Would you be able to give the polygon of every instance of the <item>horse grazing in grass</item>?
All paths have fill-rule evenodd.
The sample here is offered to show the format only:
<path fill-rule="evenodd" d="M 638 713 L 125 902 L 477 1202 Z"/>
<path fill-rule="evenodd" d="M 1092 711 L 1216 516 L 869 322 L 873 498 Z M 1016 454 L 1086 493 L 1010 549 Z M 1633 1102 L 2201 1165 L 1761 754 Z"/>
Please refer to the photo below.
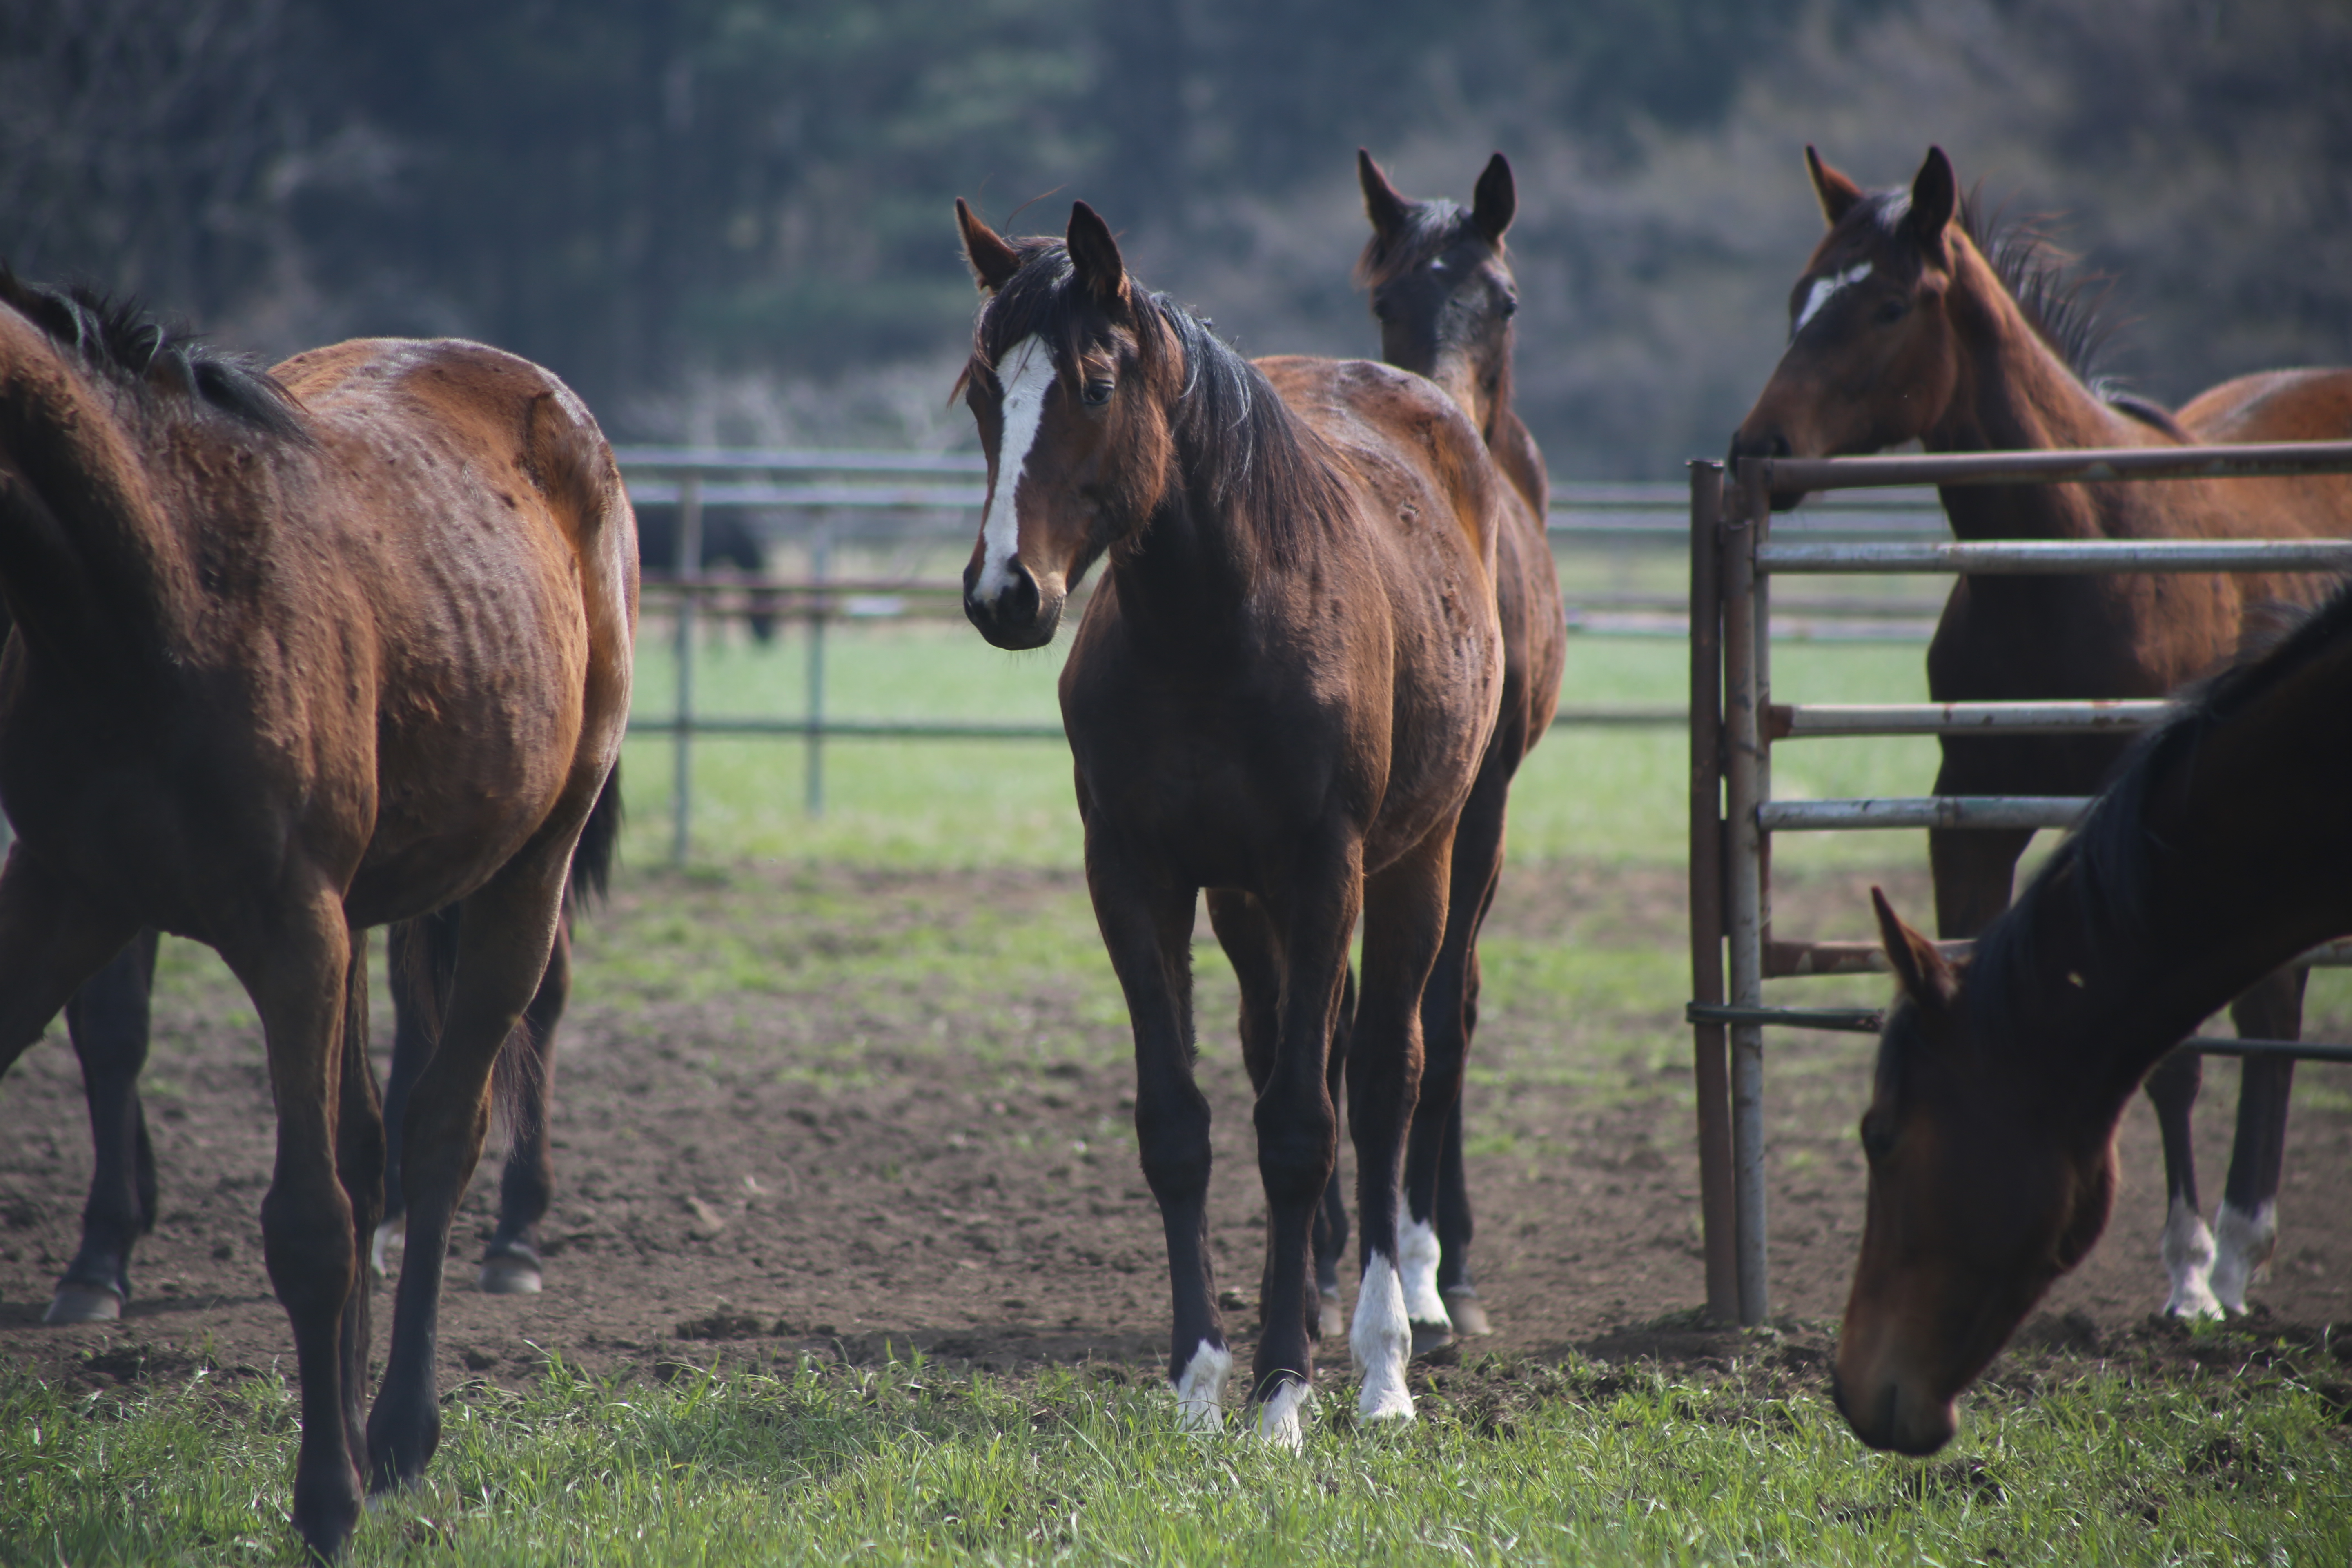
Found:
<path fill-rule="evenodd" d="M 1422 1068 L 1421 996 L 1444 941 L 1454 831 L 1496 723 L 1502 668 L 1492 570 L 1507 488 L 1467 418 L 1430 382 L 1376 363 L 1292 358 L 1244 362 L 1185 310 L 1131 279 L 1108 227 L 1081 202 L 1063 240 L 1001 238 L 959 203 L 963 247 L 986 298 L 962 385 L 989 458 L 990 489 L 965 584 L 966 615 L 994 646 L 1035 648 L 1053 637 L 1069 587 L 1099 560 L 1105 569 L 1060 679 L 1094 906 L 1135 1030 L 1139 1150 L 1167 1231 L 1173 1303 L 1171 1373 L 1188 1424 L 1216 1425 L 1230 1361 L 1207 1252 L 1208 1107 L 1193 1079 L 1190 953 L 1199 891 L 1242 987 L 1241 1031 L 1269 1218 L 1253 1398 L 1262 1435 L 1296 1446 L 1319 1323 L 1308 1267 L 1309 1229 L 1336 1163 L 1337 1119 L 1326 1081 L 1359 912 L 1363 920 L 1362 984 L 1346 1059 L 1349 1121 L 1358 1158 L 1362 1274 L 1350 1334 L 1367 1419 L 1410 1417 L 1410 1331 L 1397 1268 L 1400 1165 Z"/>
<path fill-rule="evenodd" d="M 1499 719 L 1455 832 L 1445 938 L 1421 1006 L 1426 1065 L 1408 1143 L 1404 1184 L 1406 1211 L 1399 1260 L 1417 1351 L 1492 1331 L 1468 1268 L 1473 1222 L 1463 1158 L 1462 1086 L 1478 1010 L 1477 935 L 1495 895 L 1503 861 L 1507 793 L 1518 765 L 1547 732 L 1558 701 L 1566 653 L 1565 621 L 1547 528 L 1549 481 L 1540 450 L 1511 406 L 1515 285 L 1503 244 L 1517 206 L 1509 163 L 1497 152 L 1478 179 L 1469 211 L 1444 200 L 1412 201 L 1399 194 L 1367 152 L 1359 149 L 1359 176 L 1373 232 L 1356 269 L 1381 328 L 1384 360 L 1436 382 L 1472 421 L 1509 484 L 1496 548 L 1496 586 L 1505 662 Z"/>
<path fill-rule="evenodd" d="M 131 1259 L 138 1238 L 152 1231 L 157 1211 L 159 1177 L 137 1085 L 151 1043 L 149 1002 L 159 934 L 150 927 L 84 984 L 65 1005 L 70 1040 L 82 1068 L 94 1145 L 93 1174 L 76 1253 L 58 1281 L 42 1321 L 52 1325 L 116 1321 L 131 1297 Z M 542 982 L 499 1058 L 499 1070 L 512 1080 L 502 1095 L 513 1132 L 501 1179 L 499 1218 L 477 1278 L 480 1289 L 496 1294 L 537 1293 L 544 1285 L 535 1228 L 551 1203 L 553 1172 L 546 1129 L 556 1029 L 570 994 L 571 927 L 581 903 L 602 893 L 616 844 L 621 812 L 617 768 L 584 828 L 572 865 L 564 910 Z M 455 910 L 392 927 L 389 973 L 395 1003 L 395 1040 L 383 1113 L 387 1151 L 384 1217 L 376 1230 L 372 1260 L 375 1274 L 387 1274 L 386 1248 L 405 1223 L 398 1165 L 406 1098 L 437 1043 L 439 1007 L 455 963 Z"/>
<path fill-rule="evenodd" d="M 2343 801 L 2352 765 L 2352 592 L 2344 592 L 2269 655 L 2219 677 L 2143 743 L 2111 788 L 1958 969 L 1875 897 L 1883 936 L 1902 988 L 1881 1040 L 1872 1100 L 1860 1129 L 1870 1168 L 1865 1229 L 1836 1362 L 1838 1401 L 1856 1432 L 1873 1447 L 1927 1454 L 1954 1433 L 1953 1404 L 2056 1278 L 2084 1258 L 2105 1226 L 2115 1184 L 2114 1134 L 2134 1087 L 2207 1014 L 2301 951 L 2352 930 L 2352 823 Z"/>
<path fill-rule="evenodd" d="M 2175 413 L 2085 384 L 2081 370 L 2098 335 L 2095 324 L 2033 235 L 1999 232 L 1961 201 L 1949 160 L 1932 149 L 1910 190 L 1868 195 L 1807 149 L 1808 164 L 1829 228 L 1793 289 L 1789 348 L 1733 441 L 1732 457 L 1850 455 L 1919 439 L 1930 452 L 2171 446 L 2352 438 L 2352 371 L 2295 369 L 2244 377 L 2209 390 Z M 2322 577 L 2252 574 L 1960 577 L 1953 589 L 1927 658 L 1934 700 L 2161 697 L 2231 658 L 2247 608 L 2269 602 L 2307 603 L 2325 588 Z M 2142 540 L 2332 535 L 2352 531 L 2352 478 L 2313 477 L 2128 484 L 1951 487 L 1941 493 L 1952 531 L 1961 539 Z M 2245 1288 L 2275 1247 L 2275 1213 L 2293 1063 L 2281 1058 L 2245 1059 L 2236 1144 L 2215 1237 L 2201 1220 L 2189 1131 L 2201 1058 L 2183 1052 L 2148 1081 L 2165 1139 L 2169 1208 L 2164 1249 L 2172 1287 L 2167 1310 L 2188 1316 L 2243 1310 Z M 1946 736 L 1936 792 L 1952 795 L 2091 795 L 2129 743 L 2120 735 Z M 1975 935 L 2005 906 L 2031 830 L 1930 831 L 1938 932 L 1948 939 Z M 2261 978 L 2231 1009 L 2242 1036 L 2294 1039 L 2299 1035 L 2304 970 Z"/>
<path fill-rule="evenodd" d="M 16 1061 L 81 984 L 150 925 L 213 944 L 247 989 L 261 1017 L 278 1127 L 276 1168 L 262 1209 L 267 1268 L 293 1327 L 303 1425 L 291 1518 L 311 1555 L 334 1556 L 357 1521 L 363 1487 L 414 1482 L 438 1438 L 432 1363 L 438 1286 L 451 1215 L 482 1145 L 493 1060 L 545 975 L 574 846 L 612 772 L 625 719 L 635 600 L 632 518 L 609 448 L 586 409 L 548 372 L 476 343 L 358 341 L 296 356 L 269 375 L 171 337 L 135 312 L 0 277 L 0 587 L 16 623 L 0 667 L 0 801 L 18 833 L 0 876 L 0 1069 Z M 460 903 L 456 969 L 439 1046 L 414 1088 L 403 1141 L 413 1268 L 400 1280 L 383 1389 L 362 1432 L 360 1404 L 370 1343 L 363 1251 L 382 1208 L 383 1125 L 365 1048 L 364 931 Z"/>

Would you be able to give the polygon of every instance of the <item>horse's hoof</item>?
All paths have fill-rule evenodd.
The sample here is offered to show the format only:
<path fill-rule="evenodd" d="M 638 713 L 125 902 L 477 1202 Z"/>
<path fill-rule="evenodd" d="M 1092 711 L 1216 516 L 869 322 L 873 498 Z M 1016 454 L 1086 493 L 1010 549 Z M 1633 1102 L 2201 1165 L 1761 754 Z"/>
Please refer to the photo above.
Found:
<path fill-rule="evenodd" d="M 1415 1321 L 1411 1324 L 1412 1337 L 1412 1356 L 1420 1357 L 1452 1346 L 1455 1340 L 1454 1331 L 1450 1324 L 1443 1322 L 1433 1323 Z"/>
<path fill-rule="evenodd" d="M 543 1289 L 543 1276 L 537 1263 L 520 1258 L 502 1255 L 486 1258 L 481 1265 L 478 1278 L 478 1289 L 485 1293 L 507 1295 L 524 1295 L 540 1293 Z"/>
<path fill-rule="evenodd" d="M 119 1321 L 123 1302 L 121 1293 L 110 1287 L 62 1282 L 56 1289 L 51 1302 L 44 1314 L 43 1323 L 53 1326 Z"/>
<path fill-rule="evenodd" d="M 1342 1307 L 1339 1291 L 1335 1288 L 1319 1291 L 1318 1314 L 1318 1330 L 1320 1337 L 1326 1340 L 1337 1340 L 1345 1335 L 1348 1330 L 1348 1320 Z"/>
<path fill-rule="evenodd" d="M 1444 1290 L 1442 1294 L 1454 1333 L 1462 1337 L 1478 1337 L 1490 1335 L 1495 1331 L 1475 1288 L 1465 1286 Z"/>

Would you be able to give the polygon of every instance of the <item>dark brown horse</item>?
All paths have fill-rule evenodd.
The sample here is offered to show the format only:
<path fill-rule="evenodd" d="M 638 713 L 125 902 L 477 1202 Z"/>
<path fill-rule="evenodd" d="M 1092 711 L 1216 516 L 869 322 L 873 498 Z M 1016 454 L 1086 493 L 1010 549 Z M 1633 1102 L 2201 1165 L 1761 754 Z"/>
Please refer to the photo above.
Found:
<path fill-rule="evenodd" d="M 480 1151 L 493 1060 L 545 974 L 574 845 L 611 773 L 625 719 L 636 584 L 630 511 L 610 452 L 587 410 L 548 372 L 475 343 L 359 341 L 295 357 L 268 376 L 171 338 L 134 313 L 26 286 L 0 279 L 0 584 L 17 626 L 0 665 L 0 800 L 18 834 L 0 877 L 0 1067 L 15 1062 L 82 983 L 148 925 L 213 944 L 251 994 L 262 1021 L 278 1129 L 276 1170 L 262 1208 L 267 1264 L 295 1334 L 303 1419 L 292 1519 L 311 1553 L 332 1556 L 354 1527 L 363 1488 L 414 1481 L 438 1438 L 432 1363 L 438 1286 L 451 1215 Z M 383 1127 L 365 1051 L 363 931 L 462 902 L 456 974 L 440 1045 L 415 1086 L 403 1142 L 413 1268 L 401 1279 L 383 1388 L 362 1436 L 360 1402 L 369 1361 L 365 1247 L 382 1208 Z"/>
<path fill-rule="evenodd" d="M 2105 1227 L 2115 1185 L 2114 1136 L 2124 1107 L 2145 1074 L 2213 1009 L 2296 953 L 2352 929 L 2352 816 L 2343 809 L 2352 757 L 2352 592 L 2346 592 L 2263 659 L 2221 676 L 2149 739 L 2011 910 L 1986 927 L 1969 964 L 1956 970 L 1876 897 L 1881 929 L 1902 989 L 1881 1041 L 1871 1104 L 1860 1129 L 1870 1168 L 1866 1226 L 1836 1362 L 1839 1404 L 1858 1434 L 1874 1447 L 1931 1453 L 1953 1434 L 1955 1397 L 1980 1372 L 2053 1281 L 2084 1257 Z"/>
<path fill-rule="evenodd" d="M 1137 1124 L 1142 1167 L 1164 1218 L 1174 1304 L 1170 1369 L 1188 1423 L 1219 1423 L 1228 1352 L 1205 1242 L 1209 1107 L 1193 1080 L 1190 940 L 1200 891 L 1237 974 L 1269 1226 L 1252 1397 L 1262 1434 L 1297 1444 L 1318 1321 L 1308 1268 L 1309 1225 L 1334 1168 L 1338 1122 L 1326 1079 L 1359 912 L 1363 920 L 1362 984 L 1347 1058 L 1349 1123 L 1358 1158 L 1362 1278 L 1350 1333 L 1368 1419 L 1410 1417 L 1410 1328 L 1396 1268 L 1401 1156 L 1421 1077 L 1421 996 L 1444 937 L 1453 832 L 1495 724 L 1502 666 L 1492 573 L 1507 486 L 1463 414 L 1429 381 L 1367 362 L 1239 358 L 1188 312 L 1130 279 L 1108 228 L 1079 203 L 1064 240 L 1001 238 L 959 204 L 963 246 L 985 294 L 964 385 L 990 464 L 990 493 L 964 587 L 967 616 L 995 646 L 1035 648 L 1052 638 L 1069 587 L 1099 560 L 1105 568 L 1060 680 L 1094 907 L 1130 1012 L 1138 1060 Z"/>
<path fill-rule="evenodd" d="M 1517 209 L 1509 163 L 1497 152 L 1478 179 L 1469 211 L 1444 200 L 1412 201 L 1398 193 L 1366 151 L 1359 150 L 1360 180 L 1373 233 L 1358 265 L 1389 363 L 1434 380 L 1470 417 L 1511 487 L 1496 546 L 1496 584 L 1505 662 L 1500 716 L 1456 831 L 1445 939 L 1421 1005 L 1426 1062 L 1408 1145 L 1404 1188 L 1406 1208 L 1399 1262 L 1417 1351 L 1492 1331 L 1468 1268 L 1473 1220 L 1463 1162 L 1462 1085 L 1478 1012 L 1477 935 L 1494 897 L 1503 862 L 1507 792 L 1518 765 L 1546 733 L 1558 702 L 1567 647 L 1557 568 L 1547 537 L 1549 476 L 1538 447 L 1512 407 L 1513 325 L 1517 296 L 1503 241 Z"/>
<path fill-rule="evenodd" d="M 150 1045 L 150 996 L 158 934 L 151 927 L 79 988 L 65 1008 L 70 1042 L 81 1067 L 94 1146 L 93 1173 L 76 1253 L 60 1277 L 43 1321 L 53 1325 L 115 1321 L 132 1297 L 131 1261 L 138 1238 L 152 1231 L 160 1183 L 138 1086 Z M 499 1060 L 511 1081 L 502 1096 L 512 1132 L 501 1179 L 499 1216 L 477 1279 L 483 1291 L 501 1294 L 537 1293 L 544 1285 L 535 1228 L 551 1205 L 554 1174 L 546 1128 L 557 1028 L 570 993 L 571 926 L 580 903 L 602 892 L 617 841 L 620 805 L 617 771 L 581 836 L 546 975 Z M 394 926 L 388 972 L 394 998 L 395 1037 L 384 1108 L 386 1142 L 385 1216 L 376 1230 L 372 1260 L 374 1274 L 388 1274 L 385 1253 L 405 1222 L 398 1169 L 406 1099 L 436 1044 L 441 997 L 453 973 L 457 922 L 453 910 Z"/>
<path fill-rule="evenodd" d="M 2342 439 L 2352 436 L 2352 371 L 2288 370 L 2231 380 L 2172 412 L 2086 384 L 2081 371 L 2097 330 L 2031 234 L 1999 234 L 1961 202 L 1949 160 L 1933 149 L 1910 190 L 1866 195 L 1808 148 L 1808 163 L 1829 229 L 1792 290 L 1790 346 L 1733 442 L 1732 457 L 1864 453 L 1917 438 L 1931 453 Z M 2248 605 L 2309 601 L 2318 579 L 2294 575 L 1962 577 L 1954 588 L 1927 658 L 1934 700 L 2161 697 L 2231 657 Z M 2179 539 L 2342 534 L 2352 528 L 2352 479 L 2339 476 L 2132 484 L 1949 488 L 1941 500 L 1959 539 Z M 2188 1123 L 2201 1069 L 2198 1056 L 2182 1054 L 2148 1083 L 2164 1131 L 2170 1207 L 2164 1250 L 2173 1286 L 2167 1310 L 2189 1316 L 2242 1309 L 2245 1286 L 2272 1251 L 2292 1062 L 2270 1058 L 2245 1060 L 2237 1142 L 2215 1241 L 2200 1218 Z M 2113 736 L 1947 737 L 1938 795 L 2092 795 L 2128 742 Z M 1975 935 L 2006 905 L 2030 830 L 1930 832 L 1938 932 L 1948 938 Z M 2267 977 L 2231 1006 L 2242 1036 L 2292 1038 L 2299 1033 L 2304 971 Z"/>

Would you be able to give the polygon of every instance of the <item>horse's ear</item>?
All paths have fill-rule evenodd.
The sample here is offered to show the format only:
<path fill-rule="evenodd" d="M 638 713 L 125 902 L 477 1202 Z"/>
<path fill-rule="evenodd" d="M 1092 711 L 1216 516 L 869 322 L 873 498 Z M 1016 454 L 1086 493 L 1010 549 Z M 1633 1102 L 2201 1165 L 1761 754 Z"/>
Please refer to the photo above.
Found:
<path fill-rule="evenodd" d="M 1958 200 L 1956 174 L 1948 156 L 1939 146 L 1931 146 L 1913 185 L 1910 208 L 1904 221 L 1915 241 L 1936 255 L 1942 255 L 1944 232 L 1957 212 Z"/>
<path fill-rule="evenodd" d="M 1122 304 L 1127 297 L 1126 271 L 1116 240 L 1105 221 L 1085 201 L 1076 201 L 1066 234 L 1066 241 L 1077 281 L 1107 308 Z"/>
<path fill-rule="evenodd" d="M 1873 887 L 1872 897 L 1884 947 L 1902 988 L 1924 1012 L 1937 1013 L 1947 1009 L 1958 994 L 1958 973 L 1933 942 L 1901 921 L 1880 888 Z"/>
<path fill-rule="evenodd" d="M 1500 152 L 1495 153 L 1475 187 L 1473 222 L 1492 244 L 1499 245 L 1516 213 L 1516 195 L 1514 177 L 1508 163 Z"/>
<path fill-rule="evenodd" d="M 1805 151 L 1808 170 L 1828 227 L 1834 227 L 1863 197 L 1863 192 L 1855 181 L 1823 162 L 1813 145 L 1808 144 Z"/>
<path fill-rule="evenodd" d="M 961 196 L 955 202 L 958 224 L 961 236 L 966 257 L 981 291 L 992 293 L 1001 289 L 1019 269 L 1021 260 L 1013 248 L 978 217 Z"/>
<path fill-rule="evenodd" d="M 1410 201 L 1396 190 L 1367 150 L 1360 147 L 1358 158 L 1360 183 L 1364 197 L 1367 215 L 1377 234 L 1385 238 L 1397 233 L 1408 222 Z"/>

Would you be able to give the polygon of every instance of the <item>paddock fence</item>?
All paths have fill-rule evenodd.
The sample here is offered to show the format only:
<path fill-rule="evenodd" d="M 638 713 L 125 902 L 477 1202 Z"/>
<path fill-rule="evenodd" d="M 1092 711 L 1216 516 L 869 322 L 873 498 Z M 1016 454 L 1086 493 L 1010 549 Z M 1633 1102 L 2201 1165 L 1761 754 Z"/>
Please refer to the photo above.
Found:
<path fill-rule="evenodd" d="M 970 715 L 883 719 L 836 713 L 828 699 L 828 673 L 844 650 L 831 629 L 961 618 L 960 571 L 976 532 L 985 484 L 985 463 L 978 455 L 841 450 L 718 450 L 631 447 L 617 453 L 633 503 L 669 533 L 665 566 L 647 561 L 646 637 L 667 637 L 676 658 L 667 710 L 633 712 L 630 733 L 672 740 L 672 858 L 685 861 L 693 812 L 693 754 L 698 737 L 753 738 L 801 743 L 804 808 L 815 816 L 825 809 L 825 747 L 839 741 L 1035 742 L 1063 739 L 1058 722 L 1013 722 Z M 1690 599 L 1681 580 L 1688 494 L 1680 484 L 1560 483 L 1554 486 L 1549 524 L 1570 632 L 1577 637 L 1685 638 Z M 753 716 L 705 711 L 695 689 L 696 649 L 710 637 L 742 623 L 787 627 L 805 640 L 804 679 L 795 715 Z M 1783 601 L 1778 636 L 1812 640 L 1922 642 L 1941 605 L 1933 596 L 1847 590 Z M 1840 498 L 1793 525 L 1791 534 L 1816 544 L 1918 542 L 1945 534 L 1933 490 L 1917 489 Z M 1688 723 L 1684 706 L 1569 703 L 1559 709 L 1555 727 L 1663 729 Z M 756 540 L 772 570 L 713 573 L 703 568 L 705 547 L 719 526 Z"/>
<path fill-rule="evenodd" d="M 1729 490 L 1722 464 L 1692 463 L 1688 493 L 1690 674 L 1690 885 L 1695 1078 L 1709 1312 L 1719 1321 L 1760 1323 L 1769 1310 L 1763 1103 L 1763 1030 L 1786 1026 L 1876 1034 L 1883 1021 L 1877 1010 L 1768 1005 L 1763 984 L 1769 979 L 1886 971 L 1876 942 L 1777 940 L 1771 930 L 1769 866 L 1774 834 L 1864 829 L 2069 827 L 2090 804 L 2089 798 L 1993 796 L 1775 800 L 1770 790 L 1772 744 L 1832 736 L 2063 733 L 2144 728 L 2168 710 L 2160 700 L 1851 705 L 1774 703 L 1769 688 L 1769 650 L 1777 632 L 1772 580 L 1783 576 L 2236 572 L 2340 573 L 2352 569 L 2352 540 L 1963 542 L 1927 539 L 1824 540 L 1773 520 L 1767 499 L 1777 489 L 1832 500 L 1896 486 L 2151 482 L 2169 479 L 2352 472 L 2352 442 L 2200 447 L 1806 459 L 1743 459 Z M 2352 1062 L 2352 1044 L 2192 1037 L 2181 1049 Z M 2352 940 L 2305 954 L 2310 963 L 2352 966 Z M 1948 956 L 1967 952 L 1968 942 L 1942 942 Z"/>

